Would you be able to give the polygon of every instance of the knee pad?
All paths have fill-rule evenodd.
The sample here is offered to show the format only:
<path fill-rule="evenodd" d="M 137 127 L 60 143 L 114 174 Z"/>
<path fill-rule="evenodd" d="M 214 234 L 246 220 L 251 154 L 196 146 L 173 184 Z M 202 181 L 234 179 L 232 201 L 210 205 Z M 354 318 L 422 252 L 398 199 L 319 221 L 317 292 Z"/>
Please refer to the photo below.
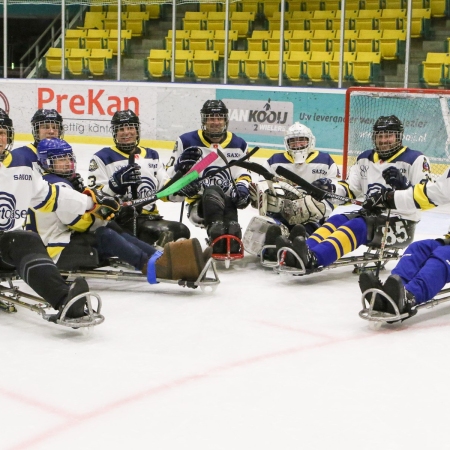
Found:
<path fill-rule="evenodd" d="M 0 250 L 3 261 L 10 265 L 18 267 L 22 258 L 31 253 L 35 254 L 44 255 L 45 257 L 49 257 L 46 249 L 39 235 L 36 233 L 28 231 L 17 230 L 4 233 L 0 238 Z"/>
<path fill-rule="evenodd" d="M 203 194 L 202 200 L 204 204 L 203 207 L 204 209 L 215 208 L 219 208 L 223 211 L 225 207 L 225 196 L 222 190 L 216 186 L 206 188 Z"/>

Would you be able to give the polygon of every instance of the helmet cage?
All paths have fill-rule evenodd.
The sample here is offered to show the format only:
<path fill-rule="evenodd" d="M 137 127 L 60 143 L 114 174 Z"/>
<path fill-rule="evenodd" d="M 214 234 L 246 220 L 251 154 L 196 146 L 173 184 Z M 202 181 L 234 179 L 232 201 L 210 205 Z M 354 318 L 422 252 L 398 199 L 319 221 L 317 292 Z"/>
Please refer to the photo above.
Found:
<path fill-rule="evenodd" d="M 32 134 L 36 144 L 37 144 L 42 140 L 39 132 L 41 128 L 53 129 L 57 130 L 57 134 L 56 138 L 63 139 L 64 135 L 63 120 L 60 114 L 55 110 L 49 110 L 41 109 L 36 112 L 31 121 L 32 129 Z"/>
<path fill-rule="evenodd" d="M 140 139 L 140 124 L 136 123 L 128 122 L 130 123 L 113 124 L 111 128 L 112 128 L 112 134 L 114 142 L 117 148 L 122 151 L 126 153 L 130 153 L 135 147 L 139 145 Z M 136 138 L 133 142 L 121 143 L 119 142 L 118 135 L 119 132 L 126 128 L 134 128 L 136 131 Z"/>
<path fill-rule="evenodd" d="M 7 140 L 7 145 L 6 145 L 2 154 L 3 156 L 6 151 L 10 151 L 12 148 L 14 142 L 14 138 L 15 134 L 14 128 L 15 127 L 4 124 L 0 119 L 0 130 L 6 130 Z"/>
<path fill-rule="evenodd" d="M 404 128 L 402 123 L 396 116 L 393 115 L 389 116 L 380 116 L 375 123 L 373 127 L 372 140 L 377 153 L 382 159 L 386 159 L 394 155 L 403 146 L 402 141 Z M 380 142 L 380 136 L 386 138 Z M 395 139 L 391 139 L 393 135 Z"/>
<path fill-rule="evenodd" d="M 229 121 L 229 112 L 227 108 L 224 103 L 220 100 L 207 100 L 204 104 L 200 112 L 201 118 L 202 129 L 203 133 L 207 138 L 214 139 L 222 138 L 226 135 Z M 207 123 L 209 119 L 217 118 L 224 119 L 224 124 L 221 128 L 216 124 Z"/>
<path fill-rule="evenodd" d="M 76 172 L 76 158 L 70 145 L 65 141 L 58 139 L 44 139 L 39 143 L 37 156 L 39 164 L 46 172 L 55 174 L 67 178 L 72 177 Z M 66 163 L 62 168 L 58 162 L 64 159 Z"/>
<path fill-rule="evenodd" d="M 290 156 L 294 159 L 294 163 L 304 163 L 308 155 L 315 147 L 315 137 L 310 129 L 304 125 L 297 122 L 288 129 L 284 138 L 285 147 Z M 307 143 L 304 142 L 307 138 Z"/>

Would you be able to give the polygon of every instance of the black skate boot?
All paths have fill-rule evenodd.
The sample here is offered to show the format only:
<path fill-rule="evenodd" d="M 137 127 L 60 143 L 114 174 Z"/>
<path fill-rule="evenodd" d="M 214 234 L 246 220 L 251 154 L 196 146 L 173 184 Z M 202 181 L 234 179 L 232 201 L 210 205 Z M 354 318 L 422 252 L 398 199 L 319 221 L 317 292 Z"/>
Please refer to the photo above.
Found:
<path fill-rule="evenodd" d="M 366 272 L 362 272 L 359 277 L 359 284 L 361 292 L 363 293 L 369 289 L 378 289 L 383 290 L 383 286 L 378 277 L 376 277 L 374 273 L 370 271 Z M 385 302 L 380 294 L 376 294 L 374 303 L 373 310 L 378 311 L 383 311 L 386 309 Z M 368 293 L 365 298 L 369 303 L 372 297 L 372 293 Z"/>
<path fill-rule="evenodd" d="M 238 222 L 234 221 L 230 221 L 228 224 L 228 229 L 227 233 L 230 235 L 238 237 L 240 240 L 242 237 L 242 233 L 241 228 Z M 239 253 L 240 251 L 240 244 L 235 240 L 231 240 L 230 243 L 230 253 Z"/>
<path fill-rule="evenodd" d="M 278 236 L 275 241 L 277 255 L 280 248 L 284 247 L 293 248 L 292 242 L 287 238 L 283 236 Z M 298 264 L 296 264 L 296 260 L 294 256 L 291 252 L 287 251 L 286 252 L 284 258 L 284 262 L 286 266 L 293 267 L 298 267 Z"/>
<path fill-rule="evenodd" d="M 305 237 L 299 236 L 294 239 L 293 244 L 293 248 L 302 261 L 306 269 L 315 270 L 318 266 L 317 258 L 314 252 L 310 250 L 306 243 Z"/>
<path fill-rule="evenodd" d="M 210 223 L 212 224 L 207 228 L 207 232 L 210 240 L 210 246 L 212 243 L 216 238 L 225 234 L 225 226 L 223 221 L 218 221 Z M 213 253 L 222 254 L 226 253 L 226 240 L 221 238 L 213 247 Z"/>
<path fill-rule="evenodd" d="M 411 316 L 417 312 L 415 309 L 413 312 L 412 307 L 416 304 L 415 300 L 414 295 L 406 290 L 401 279 L 398 275 L 390 275 L 384 283 L 383 290 L 386 294 L 390 296 L 397 306 L 400 314 L 407 313 Z M 386 305 L 385 312 L 395 314 L 394 308 L 389 301 L 385 301 Z"/>
<path fill-rule="evenodd" d="M 301 224 L 296 224 L 291 230 L 289 235 L 289 239 L 293 242 L 294 242 L 294 240 L 297 236 L 301 236 L 306 239 L 307 235 L 305 227 Z"/>
<path fill-rule="evenodd" d="M 279 225 L 270 225 L 266 232 L 265 238 L 264 245 L 275 245 L 278 237 L 282 235 L 281 228 Z M 277 250 L 274 248 L 270 248 L 265 250 L 264 259 L 270 261 L 277 261 Z"/>
<path fill-rule="evenodd" d="M 59 319 L 65 307 L 72 299 L 81 294 L 89 292 L 89 287 L 86 281 L 83 277 L 77 277 L 73 282 L 70 287 L 67 296 L 59 306 L 59 313 L 55 317 L 55 321 Z M 86 297 L 82 297 L 78 300 L 70 307 L 66 313 L 65 318 L 70 319 L 78 318 L 82 317 L 86 315 L 85 307 L 87 299 Z"/>

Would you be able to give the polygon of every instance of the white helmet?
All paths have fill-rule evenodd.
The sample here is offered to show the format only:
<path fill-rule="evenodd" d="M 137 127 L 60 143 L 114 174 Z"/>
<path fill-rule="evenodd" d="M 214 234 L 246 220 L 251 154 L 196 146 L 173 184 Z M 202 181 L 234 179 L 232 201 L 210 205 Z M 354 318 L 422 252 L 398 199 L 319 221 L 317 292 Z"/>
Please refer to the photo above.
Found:
<path fill-rule="evenodd" d="M 298 122 L 296 122 L 289 127 L 284 138 L 285 147 L 290 156 L 294 159 L 294 163 L 299 164 L 304 163 L 308 155 L 315 147 L 315 137 L 310 129 L 304 125 Z"/>

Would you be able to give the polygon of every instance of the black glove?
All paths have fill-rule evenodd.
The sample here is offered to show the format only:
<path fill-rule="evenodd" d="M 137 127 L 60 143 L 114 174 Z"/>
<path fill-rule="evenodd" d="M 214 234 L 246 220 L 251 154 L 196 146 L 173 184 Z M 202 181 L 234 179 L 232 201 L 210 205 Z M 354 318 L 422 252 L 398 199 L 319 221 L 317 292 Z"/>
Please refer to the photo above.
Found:
<path fill-rule="evenodd" d="M 80 174 L 76 173 L 77 174 L 74 174 L 72 178 L 69 179 L 70 183 L 71 182 L 73 189 L 81 193 L 83 192 L 85 188 L 84 181 Z"/>
<path fill-rule="evenodd" d="M 237 183 L 233 188 L 231 192 L 231 198 L 233 202 L 238 209 L 243 209 L 249 205 L 250 201 L 250 193 L 249 189 L 245 184 L 241 183 Z"/>
<path fill-rule="evenodd" d="M 119 202 L 115 198 L 108 195 L 104 193 L 100 190 L 95 188 L 86 188 L 82 193 L 91 196 L 94 203 L 94 207 L 90 210 L 88 212 L 100 218 L 105 220 L 109 220 L 113 218 L 115 213 L 119 211 L 120 207 Z"/>
<path fill-rule="evenodd" d="M 335 193 L 336 191 L 336 187 L 333 183 L 331 179 L 325 178 L 321 178 L 312 182 L 312 185 L 324 191 L 331 193 Z"/>
<path fill-rule="evenodd" d="M 175 164 L 174 168 L 176 172 L 180 171 L 185 175 L 192 167 L 194 165 L 200 160 L 203 154 L 201 148 L 192 146 L 194 147 L 189 147 L 185 149 L 179 157 Z"/>
<path fill-rule="evenodd" d="M 371 194 L 364 202 L 362 206 L 365 210 L 371 211 L 385 209 L 396 209 L 395 203 L 394 196 L 395 191 L 386 188 L 382 188 L 381 190 Z"/>
<path fill-rule="evenodd" d="M 201 184 L 200 182 L 194 181 L 186 186 L 179 190 L 175 195 L 187 197 L 194 197 L 199 192 L 201 188 Z"/>
<path fill-rule="evenodd" d="M 381 173 L 386 183 L 390 185 L 394 189 L 399 190 L 403 190 L 408 189 L 411 185 L 410 181 L 401 173 L 399 169 L 394 166 L 390 166 Z"/>
<path fill-rule="evenodd" d="M 134 219 L 138 214 L 135 207 L 133 206 L 125 206 L 121 208 L 120 209 L 116 215 L 115 213 L 115 221 L 120 225 L 125 226 L 134 220 Z"/>
<path fill-rule="evenodd" d="M 128 187 L 133 186 L 138 186 L 141 182 L 141 177 L 140 166 L 137 164 L 125 166 L 116 171 L 111 177 L 109 181 L 109 186 L 112 191 L 116 194 L 121 195 L 125 195 Z"/>

